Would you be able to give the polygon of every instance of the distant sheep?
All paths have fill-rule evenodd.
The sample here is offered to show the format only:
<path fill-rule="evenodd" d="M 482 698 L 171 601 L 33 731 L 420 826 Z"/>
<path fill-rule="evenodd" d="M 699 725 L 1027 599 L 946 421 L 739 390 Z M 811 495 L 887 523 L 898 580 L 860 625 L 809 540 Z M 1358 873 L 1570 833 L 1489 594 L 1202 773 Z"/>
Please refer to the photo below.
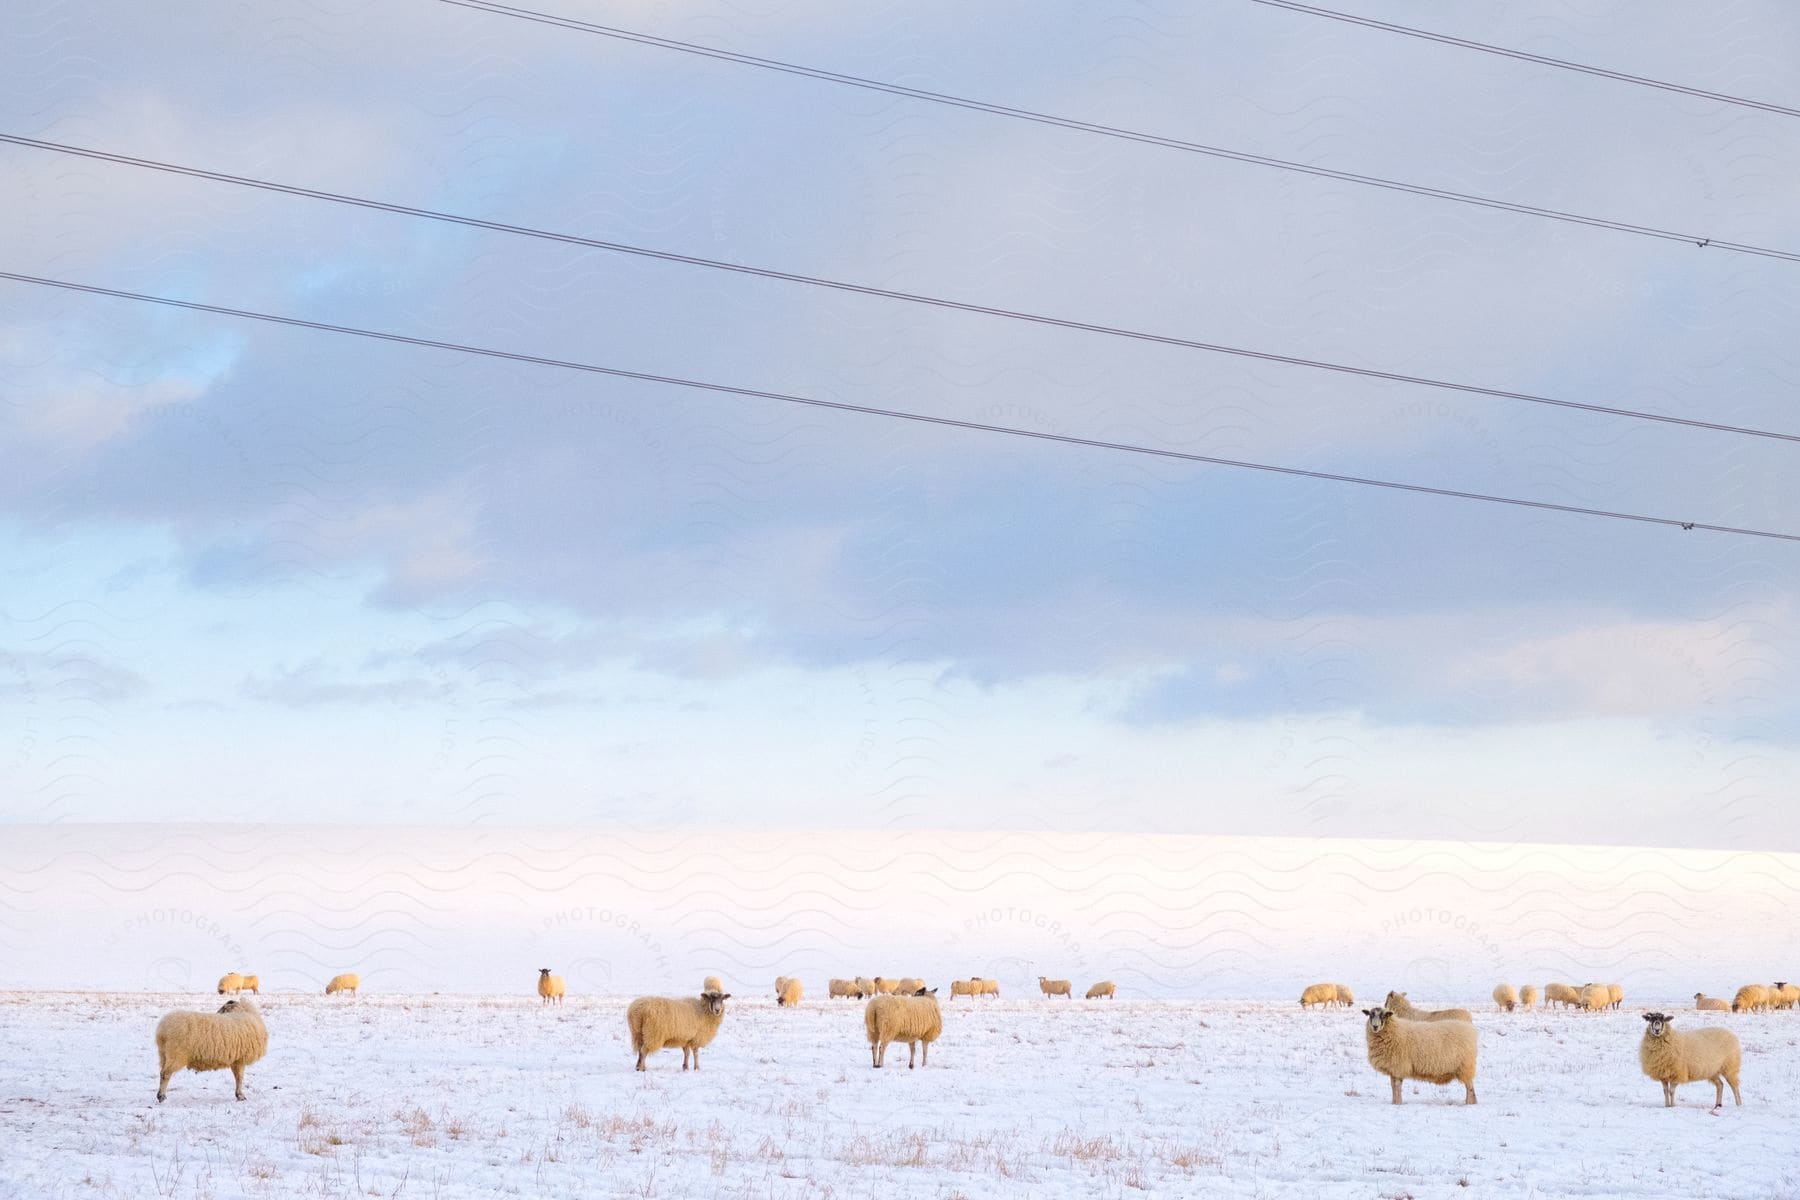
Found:
<path fill-rule="evenodd" d="M 1621 1008 L 1624 995 L 1623 989 L 1620 984 L 1615 983 L 1607 985 L 1611 996 L 1611 1007 L 1616 1010 Z"/>
<path fill-rule="evenodd" d="M 1038 980 L 1041 993 L 1046 996 L 1053 996 L 1060 995 L 1068 999 L 1072 994 L 1072 986 L 1070 980 L 1052 980 L 1040 975 Z"/>
<path fill-rule="evenodd" d="M 1739 988 L 1731 1005 L 1732 1012 L 1746 1012 L 1767 1011 L 1774 1001 L 1770 989 L 1764 985 L 1750 984 Z"/>
<path fill-rule="evenodd" d="M 855 996 L 860 999 L 869 997 L 877 994 L 877 989 L 871 979 L 859 976 L 854 980 Z"/>
<path fill-rule="evenodd" d="M 1315 983 L 1304 988 L 1300 1000 L 1301 1007 L 1306 1008 L 1316 1005 L 1330 1005 L 1336 1003 L 1338 994 L 1336 983 Z"/>
<path fill-rule="evenodd" d="M 1538 990 L 1536 986 L 1528 984 L 1521 986 L 1519 994 L 1519 1003 L 1521 1008 L 1526 1011 L 1530 1011 L 1536 1006 L 1538 999 Z"/>
<path fill-rule="evenodd" d="M 246 991 L 255 994 L 260 995 L 260 980 L 258 975 L 252 974 L 242 976 L 241 991 Z"/>
<path fill-rule="evenodd" d="M 360 975 L 353 973 L 344 973 L 334 977 L 325 985 L 324 994 L 328 995 L 340 992 L 348 992 L 353 995 L 357 993 L 360 983 Z"/>
<path fill-rule="evenodd" d="M 1519 1002 L 1519 995 L 1512 985 L 1502 982 L 1493 989 L 1492 997 L 1497 1006 L 1502 1010 L 1508 1012 L 1514 1011 Z"/>
<path fill-rule="evenodd" d="M 1341 983 L 1333 984 L 1336 992 L 1336 1002 L 1346 1007 L 1353 1006 L 1355 1002 L 1354 994 L 1348 986 Z"/>
<path fill-rule="evenodd" d="M 776 982 L 776 995 L 778 1006 L 787 1007 L 794 1007 L 800 1004 L 803 996 L 803 986 L 800 980 L 796 978 L 783 976 L 778 978 Z"/>
<path fill-rule="evenodd" d="M 1730 1011 L 1731 1003 L 1721 998 L 1706 997 L 1703 993 L 1697 992 L 1694 997 L 1696 1010 L 1705 1011 Z"/>
<path fill-rule="evenodd" d="M 1472 1024 L 1472 1015 L 1468 1010 L 1460 1008 L 1449 1008 L 1438 1010 L 1419 1010 L 1412 1005 L 1404 992 L 1389 991 L 1383 1008 L 1404 1020 L 1440 1022 L 1447 1021 L 1458 1021 Z"/>
<path fill-rule="evenodd" d="M 1800 984 L 1778 981 L 1773 985 L 1774 991 L 1773 1005 L 1778 1009 L 1791 1010 L 1800 1004 Z"/>
<path fill-rule="evenodd" d="M 1580 988 L 1578 1006 L 1586 1011 L 1596 1011 L 1610 1007 L 1612 1000 L 1610 988 L 1606 985 L 1588 984 Z"/>
<path fill-rule="evenodd" d="M 1116 999 L 1116 984 L 1112 981 L 1108 980 L 1095 983 L 1087 990 L 1085 998 L 1090 999 L 1104 997 L 1110 999 Z"/>
<path fill-rule="evenodd" d="M 709 991 L 698 997 L 641 997 L 630 1002 L 626 1014 L 631 1045 L 637 1056 L 635 1070 L 646 1071 L 646 1056 L 666 1048 L 680 1047 L 683 1053 L 682 1070 L 688 1070 L 691 1055 L 693 1069 L 699 1070 L 699 1051 L 714 1039 L 722 1021 L 724 1004 L 731 994 Z"/>
<path fill-rule="evenodd" d="M 1578 1006 L 1581 1001 L 1580 994 L 1572 986 L 1561 983 L 1548 983 L 1544 989 L 1544 1006 L 1548 1008 L 1555 1004 L 1567 1007 Z"/>
<path fill-rule="evenodd" d="M 1675 1107 L 1675 1089 L 1682 1084 L 1704 1080 L 1714 1082 L 1716 1091 L 1715 1109 L 1722 1108 L 1725 1083 L 1729 1083 L 1737 1106 L 1742 1104 L 1739 1082 L 1741 1051 L 1739 1040 L 1730 1029 L 1715 1027 L 1679 1032 L 1672 1029 L 1673 1016 L 1658 1012 L 1644 1013 L 1647 1027 L 1640 1045 L 1640 1064 L 1646 1076 L 1661 1082 L 1666 1107 Z"/>
<path fill-rule="evenodd" d="M 974 998 L 980 995 L 980 986 L 982 981 L 978 978 L 974 977 L 967 980 L 952 980 L 950 984 L 950 995 L 952 999 L 958 996 L 967 996 Z"/>
<path fill-rule="evenodd" d="M 925 988 L 926 984 L 923 979 L 915 977 L 904 977 L 897 982 L 895 989 L 895 994 L 902 995 L 912 995 Z"/>
<path fill-rule="evenodd" d="M 708 975 L 703 979 L 702 992 L 718 992 L 723 993 L 724 989 L 720 978 L 714 975 Z"/>
<path fill-rule="evenodd" d="M 541 999 L 541 1005 L 561 1005 L 565 997 L 565 983 L 563 977 L 551 973 L 551 968 L 540 968 L 540 973 L 537 983 L 537 993 Z"/>
<path fill-rule="evenodd" d="M 918 1064 L 927 1066 L 929 1047 L 942 1033 L 942 1021 L 935 990 L 920 989 L 918 994 L 907 996 L 876 996 L 865 1006 L 865 1029 L 871 1049 L 872 1068 L 884 1066 L 886 1049 L 893 1041 L 907 1042 L 909 1050 L 908 1069 L 914 1068 L 914 1052 L 918 1051 Z"/>
<path fill-rule="evenodd" d="M 243 976 L 235 971 L 222 976 L 218 983 L 217 988 L 217 994 L 235 994 L 241 991 L 243 986 Z"/>
<path fill-rule="evenodd" d="M 872 981 L 874 992 L 878 994 L 892 994 L 897 991 L 899 980 L 876 976 Z"/>
<path fill-rule="evenodd" d="M 978 996 L 990 996 L 996 998 L 1000 997 L 1000 986 L 996 979 L 983 978 L 975 981 L 979 984 Z"/>
<path fill-rule="evenodd" d="M 1455 1021 L 1418 1021 L 1400 1018 L 1386 1007 L 1363 1010 L 1368 1018 L 1365 1031 L 1368 1059 L 1372 1067 L 1391 1078 L 1393 1105 L 1402 1104 L 1402 1085 L 1407 1078 L 1443 1085 L 1457 1080 L 1466 1086 L 1466 1105 L 1476 1104 L 1475 1082 L 1477 1054 L 1477 1036 L 1473 1025 Z"/>
<path fill-rule="evenodd" d="M 828 998 L 853 997 L 856 993 L 856 986 L 855 981 L 849 979 L 833 978 L 828 981 Z"/>
<path fill-rule="evenodd" d="M 184 1010 L 171 1011 L 160 1020 L 155 1031 L 160 1067 L 157 1101 L 164 1101 L 170 1078 L 180 1070 L 209 1071 L 229 1068 L 234 1075 L 236 1100 L 245 1100 L 244 1069 L 262 1058 L 267 1051 L 268 1032 L 254 1003 L 233 999 L 212 1013 Z"/>

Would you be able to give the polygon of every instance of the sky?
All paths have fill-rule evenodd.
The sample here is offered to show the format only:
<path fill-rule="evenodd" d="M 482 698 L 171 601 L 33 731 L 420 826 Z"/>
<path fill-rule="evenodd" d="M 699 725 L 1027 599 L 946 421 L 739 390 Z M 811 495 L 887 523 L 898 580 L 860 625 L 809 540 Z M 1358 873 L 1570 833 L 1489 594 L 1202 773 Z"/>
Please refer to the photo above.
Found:
<path fill-rule="evenodd" d="M 281 327 L 0 281 L 0 819 L 9 823 L 281 823 L 1090 832 L 1797 850 L 1799 548 L 1774 541 L 1446 500 L 926 426 Z M 0 124 L 7 133 L 659 249 L 1386 371 L 1795 432 L 1792 263 L 1453 204 L 871 93 L 442 4 L 252 3 L 29 5 L 0 49 Z M 1055 329 L 479 231 L 0 144 L 0 270 L 645 372 L 1219 456 L 1729 525 L 1800 532 L 1794 444 L 1533 405 Z M 1460 50 L 1238 0 L 1191 5 L 544 4 L 544 9 L 665 36 L 1312 164 L 1787 250 L 1800 249 L 1797 119 Z M 1746 0 L 1696 27 L 1686 6 L 1549 2 L 1452 12 L 1421 3 L 1360 4 L 1354 12 L 1699 87 L 1800 106 L 1800 13 Z"/>

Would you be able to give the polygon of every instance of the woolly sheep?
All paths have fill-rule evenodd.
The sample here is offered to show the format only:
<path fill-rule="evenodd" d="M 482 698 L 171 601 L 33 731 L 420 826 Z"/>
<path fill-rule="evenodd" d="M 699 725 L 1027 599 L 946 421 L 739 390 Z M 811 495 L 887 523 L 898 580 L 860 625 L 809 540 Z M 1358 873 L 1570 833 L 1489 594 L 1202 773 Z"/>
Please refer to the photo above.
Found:
<path fill-rule="evenodd" d="M 218 983 L 217 988 L 217 994 L 235 994 L 242 990 L 243 984 L 243 976 L 235 971 L 222 976 Z"/>
<path fill-rule="evenodd" d="M 260 980 L 258 975 L 252 974 L 242 976 L 241 990 L 250 992 L 254 994 L 260 995 Z"/>
<path fill-rule="evenodd" d="M 977 977 L 973 977 L 967 980 L 952 980 L 950 984 L 950 995 L 952 999 L 960 995 L 976 998 L 980 993 L 980 988 L 982 981 Z"/>
<path fill-rule="evenodd" d="M 800 1003 L 803 995 L 803 985 L 799 979 L 791 977 L 781 976 L 776 980 L 776 995 L 778 1006 L 787 1007 L 795 1007 Z"/>
<path fill-rule="evenodd" d="M 1563 1006 L 1577 1006 L 1580 1002 L 1580 995 L 1574 988 L 1569 985 L 1561 983 L 1547 983 L 1544 988 L 1544 1005 L 1547 1009 L 1553 1004 L 1559 1004 Z"/>
<path fill-rule="evenodd" d="M 1578 1006 L 1585 1011 L 1597 1011 L 1611 1005 L 1611 993 L 1608 985 L 1587 984 L 1580 989 Z"/>
<path fill-rule="evenodd" d="M 979 984 L 978 996 L 991 996 L 996 998 L 1000 997 L 1000 987 L 998 981 L 993 979 L 984 978 L 974 981 Z"/>
<path fill-rule="evenodd" d="M 890 979 L 876 975 L 872 981 L 874 994 L 892 994 L 896 992 L 899 981 L 895 979 Z"/>
<path fill-rule="evenodd" d="M 855 994 L 857 998 L 861 999 L 877 994 L 877 990 L 872 979 L 858 976 L 854 981 Z"/>
<path fill-rule="evenodd" d="M 926 984 L 923 979 L 915 977 L 904 977 L 897 982 L 895 989 L 895 994 L 902 995 L 912 995 L 925 988 Z"/>
<path fill-rule="evenodd" d="M 929 1047 L 941 1034 L 942 1020 L 935 989 L 920 989 L 917 994 L 908 996 L 875 996 L 865 1006 L 865 1029 L 871 1049 L 872 1067 L 879 1069 L 884 1065 L 886 1049 L 894 1041 L 907 1042 L 909 1050 L 909 1069 L 914 1068 L 914 1052 L 918 1051 L 918 1064 L 927 1066 Z"/>
<path fill-rule="evenodd" d="M 1776 1008 L 1786 1010 L 1793 1009 L 1800 1004 L 1800 984 L 1778 981 L 1773 985 L 1774 991 L 1773 1001 Z"/>
<path fill-rule="evenodd" d="M 170 1078 L 180 1070 L 209 1071 L 229 1068 L 234 1075 L 236 1100 L 245 1100 L 244 1069 L 265 1056 L 269 1034 L 253 1002 L 232 999 L 212 1013 L 178 1009 L 165 1015 L 156 1026 L 155 1037 L 159 1057 L 160 1071 L 157 1101 L 164 1101 Z"/>
<path fill-rule="evenodd" d="M 1454 1080 L 1464 1083 L 1467 1105 L 1477 1103 L 1474 1085 L 1477 1055 L 1477 1036 L 1473 1025 L 1455 1021 L 1417 1021 L 1400 1018 L 1386 1007 L 1363 1010 L 1368 1019 L 1365 1030 L 1368 1060 L 1377 1071 L 1390 1077 L 1393 1105 L 1402 1104 L 1402 1082 L 1411 1078 L 1444 1086 Z"/>
<path fill-rule="evenodd" d="M 833 978 L 828 981 L 828 998 L 850 997 L 855 995 L 855 982 L 851 979 Z"/>
<path fill-rule="evenodd" d="M 1518 992 L 1508 983 L 1501 982 L 1493 989 L 1492 996 L 1495 1003 L 1504 1011 L 1511 1012 L 1516 1008 L 1519 1002 Z"/>
<path fill-rule="evenodd" d="M 333 977 L 325 986 L 324 993 L 328 995 L 338 992 L 346 991 L 355 995 L 360 985 L 360 976 L 355 973 L 345 973 Z"/>
<path fill-rule="evenodd" d="M 1521 986 L 1519 994 L 1519 1005 L 1524 1010 L 1529 1011 L 1536 1006 L 1538 998 L 1538 990 L 1536 986 L 1528 984 Z"/>
<path fill-rule="evenodd" d="M 1404 992 L 1390 991 L 1383 1006 L 1385 1010 L 1402 1019 L 1416 1021 L 1456 1021 L 1472 1023 L 1472 1016 L 1468 1010 L 1460 1008 L 1449 1008 L 1438 1010 L 1419 1010 L 1412 1005 Z"/>
<path fill-rule="evenodd" d="M 1304 988 L 1300 1001 L 1301 1007 L 1305 1008 L 1315 1005 L 1325 1005 L 1334 1004 L 1337 999 L 1337 986 L 1333 983 L 1315 983 Z"/>
<path fill-rule="evenodd" d="M 666 1048 L 681 1047 L 683 1054 L 682 1070 L 688 1070 L 691 1054 L 693 1069 L 699 1070 L 699 1050 L 714 1040 L 724 1013 L 724 1002 L 731 994 L 708 991 L 698 997 L 638 997 L 628 1006 L 626 1016 L 632 1049 L 636 1052 L 636 1071 L 646 1071 L 646 1056 Z"/>
<path fill-rule="evenodd" d="M 541 999 L 541 1005 L 562 1005 L 565 995 L 565 985 L 563 977 L 551 973 L 551 968 L 540 968 L 540 973 L 537 983 L 537 993 Z"/>
<path fill-rule="evenodd" d="M 1090 999 L 1102 997 L 1116 999 L 1116 984 L 1112 981 L 1108 980 L 1094 983 L 1087 991 L 1085 998 Z"/>
<path fill-rule="evenodd" d="M 1697 992 L 1694 997 L 1696 1010 L 1707 1011 L 1730 1011 L 1731 1003 L 1721 998 L 1706 997 L 1703 993 Z"/>
<path fill-rule="evenodd" d="M 1772 998 L 1768 987 L 1758 984 L 1750 984 L 1739 988 L 1731 1005 L 1732 1012 L 1752 1011 L 1765 1011 L 1771 1006 Z"/>
<path fill-rule="evenodd" d="M 1072 986 L 1070 980 L 1052 980 L 1040 975 L 1038 979 L 1041 993 L 1046 996 L 1053 996 L 1060 995 L 1066 998 L 1070 998 L 1072 993 Z"/>
<path fill-rule="evenodd" d="M 1611 1001 L 1611 1008 L 1616 1009 L 1621 1008 L 1624 994 L 1622 985 L 1614 983 L 1608 985 Z"/>
<path fill-rule="evenodd" d="M 1354 994 L 1348 986 L 1341 983 L 1333 984 L 1336 994 L 1336 1002 L 1346 1007 L 1353 1006 L 1355 1002 Z"/>
<path fill-rule="evenodd" d="M 723 986 L 719 977 L 713 975 L 709 975 L 704 978 L 702 988 L 702 992 L 723 992 Z"/>
<path fill-rule="evenodd" d="M 1738 1037 L 1729 1029 L 1714 1027 L 1679 1032 L 1672 1029 L 1673 1016 L 1657 1012 L 1643 1014 L 1647 1025 L 1640 1047 L 1639 1058 L 1644 1074 L 1662 1083 L 1666 1107 L 1675 1107 L 1675 1090 L 1681 1084 L 1704 1080 L 1714 1082 L 1716 1090 L 1715 1110 L 1723 1107 L 1724 1084 L 1729 1083 L 1737 1106 L 1742 1104 L 1739 1080 L 1741 1049 Z"/>

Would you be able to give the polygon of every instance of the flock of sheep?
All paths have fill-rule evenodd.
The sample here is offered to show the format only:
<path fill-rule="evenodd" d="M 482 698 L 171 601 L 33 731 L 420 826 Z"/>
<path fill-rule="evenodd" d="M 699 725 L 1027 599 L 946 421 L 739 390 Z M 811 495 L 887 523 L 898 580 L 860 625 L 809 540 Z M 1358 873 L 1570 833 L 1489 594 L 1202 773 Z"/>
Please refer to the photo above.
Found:
<path fill-rule="evenodd" d="M 1476 1104 L 1477 1037 L 1472 1014 L 1465 1008 L 1422 1010 L 1412 1005 L 1404 992 L 1390 991 L 1381 1006 L 1364 1009 L 1368 1062 L 1392 1082 L 1392 1104 L 1402 1104 L 1402 1084 L 1409 1079 L 1439 1084 L 1463 1083 L 1466 1104 Z M 179 1009 L 162 1017 L 156 1028 L 160 1073 L 157 1101 L 165 1100 L 169 1079 L 180 1070 L 232 1070 L 237 1100 L 244 1100 L 244 1070 L 267 1052 L 268 1031 L 255 1004 L 240 997 L 244 991 L 260 995 L 258 977 L 233 972 L 220 979 L 217 992 L 237 996 L 213 1013 Z M 1643 1073 L 1662 1084 L 1666 1107 L 1673 1107 L 1676 1086 L 1705 1080 L 1716 1085 L 1715 1109 L 1721 1107 L 1727 1083 L 1740 1106 L 1741 1047 L 1735 1033 L 1719 1027 L 1676 1032 L 1673 1015 L 1650 1011 L 1638 1052 Z M 937 992 L 920 978 L 830 979 L 828 996 L 865 1000 L 864 1023 L 873 1068 L 883 1067 L 888 1046 L 900 1041 L 909 1046 L 908 1068 L 928 1063 L 929 1047 L 943 1032 Z M 626 1020 L 637 1071 L 646 1071 L 646 1057 L 664 1049 L 682 1049 L 682 1070 L 699 1069 L 699 1052 L 717 1036 L 729 996 L 717 976 L 706 976 L 698 997 L 641 996 L 627 1005 Z M 1800 1006 L 1800 985 L 1745 985 L 1730 1003 L 1696 993 L 1696 1010 L 1758 1012 Z M 1543 1003 L 1592 1011 L 1621 1007 L 1624 992 L 1618 984 L 1550 984 L 1543 987 Z M 1317 983 L 1303 989 L 1300 1006 L 1354 1005 L 1354 994 L 1345 984 Z M 1501 983 L 1491 993 L 1501 1011 L 1530 1010 L 1538 1004 L 1538 988 Z M 536 987 L 542 1005 L 560 1005 L 566 997 L 565 981 L 550 968 L 540 968 Z M 950 996 L 999 996 L 998 981 L 975 977 L 952 981 Z M 778 1007 L 798 1006 L 805 992 L 799 979 L 781 975 L 774 986 Z M 360 977 L 342 973 L 326 983 L 325 994 L 358 993 Z M 1073 997 L 1071 981 L 1037 978 L 1043 996 Z M 1087 999 L 1116 997 L 1115 983 L 1101 980 L 1086 991 Z"/>

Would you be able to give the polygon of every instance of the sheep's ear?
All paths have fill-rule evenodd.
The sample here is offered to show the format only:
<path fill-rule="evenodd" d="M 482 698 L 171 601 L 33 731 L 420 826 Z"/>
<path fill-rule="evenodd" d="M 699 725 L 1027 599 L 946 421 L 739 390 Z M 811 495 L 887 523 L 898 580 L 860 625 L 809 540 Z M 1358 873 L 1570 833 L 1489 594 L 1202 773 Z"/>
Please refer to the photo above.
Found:
<path fill-rule="evenodd" d="M 1641 1015 L 1643 1015 L 1643 1019 L 1647 1022 L 1654 1020 L 1655 1014 L 1646 1013 Z"/>
<path fill-rule="evenodd" d="M 1365 1016 L 1373 1016 L 1377 1010 L 1372 1008 L 1361 1010 Z"/>

